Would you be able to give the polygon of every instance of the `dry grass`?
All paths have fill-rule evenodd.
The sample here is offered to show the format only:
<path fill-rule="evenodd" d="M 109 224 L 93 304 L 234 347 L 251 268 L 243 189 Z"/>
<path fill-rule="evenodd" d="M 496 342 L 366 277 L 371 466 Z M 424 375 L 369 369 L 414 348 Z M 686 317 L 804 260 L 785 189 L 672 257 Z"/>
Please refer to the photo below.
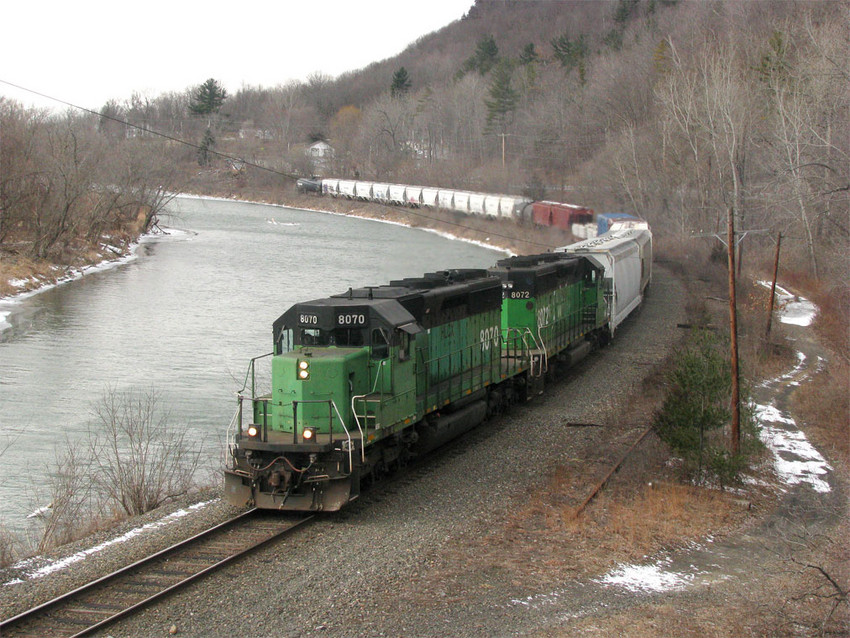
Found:
<path fill-rule="evenodd" d="M 850 367 L 843 360 L 833 360 L 826 368 L 816 374 L 811 382 L 807 384 L 804 391 L 795 392 L 794 405 L 805 424 L 807 433 L 814 439 L 818 447 L 824 450 L 830 459 L 841 459 L 846 466 L 850 466 Z"/>
<path fill-rule="evenodd" d="M 716 528 L 726 524 L 733 518 L 733 507 L 728 496 L 717 491 L 672 483 L 656 483 L 646 486 L 636 498 L 610 503 L 607 530 L 621 539 L 620 544 L 631 553 L 638 552 L 645 553 L 647 549 L 663 546 L 678 539 L 699 537 L 708 528 Z"/>
<path fill-rule="evenodd" d="M 739 525 L 750 516 L 730 494 L 674 483 L 664 463 L 668 453 L 654 437 L 645 440 L 596 499 L 577 517 L 577 507 L 624 449 L 636 438 L 635 430 L 627 430 L 608 445 L 593 437 L 573 463 L 556 468 L 541 487 L 515 500 L 524 505 L 508 510 L 488 534 L 473 534 L 452 544 L 455 549 L 443 550 L 436 564 L 417 582 L 414 597 L 430 598 L 429 592 L 450 591 L 460 596 L 495 579 L 538 590 L 548 585 L 556 587 L 566 579 L 599 576 L 618 562 L 630 561 L 698 539 L 707 533 L 718 534 Z"/>
<path fill-rule="evenodd" d="M 0 252 L 0 297 L 11 295 L 55 281 L 57 272 L 51 263 L 35 261 L 23 256 L 4 252 Z M 8 283 L 15 280 L 23 281 L 31 280 L 25 287 L 15 286 Z"/>

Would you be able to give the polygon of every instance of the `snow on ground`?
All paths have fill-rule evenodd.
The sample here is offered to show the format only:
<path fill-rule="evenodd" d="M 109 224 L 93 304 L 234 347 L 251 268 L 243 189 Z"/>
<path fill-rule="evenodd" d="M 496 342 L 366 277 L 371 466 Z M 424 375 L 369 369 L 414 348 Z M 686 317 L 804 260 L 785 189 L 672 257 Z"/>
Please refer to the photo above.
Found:
<path fill-rule="evenodd" d="M 774 466 L 781 480 L 787 485 L 808 484 L 818 493 L 827 493 L 831 491 L 831 487 L 824 477 L 833 469 L 820 453 L 811 445 L 802 431 L 786 429 L 789 419 L 781 413 L 773 420 L 777 410 L 772 406 L 757 406 L 757 413 L 762 426 L 759 436 L 774 456 Z M 792 418 L 789 424 L 794 424 Z"/>
<path fill-rule="evenodd" d="M 814 448 L 789 414 L 771 403 L 756 406 L 755 414 L 760 424 L 760 438 L 772 454 L 775 470 L 782 483 L 789 486 L 807 484 L 817 493 L 827 493 L 832 489 L 825 478 L 832 469 L 822 455 Z M 684 573 L 669 570 L 670 558 L 664 557 L 650 564 L 636 565 L 618 565 L 597 581 L 604 586 L 618 587 L 633 593 L 655 593 L 681 590 L 691 585 L 700 573 L 693 571 Z M 814 304 L 777 286 L 777 295 L 780 301 L 780 306 L 777 312 L 782 322 L 805 327 L 811 324 L 818 310 Z M 798 351 L 796 365 L 792 370 L 774 379 L 764 382 L 759 386 L 768 389 L 777 389 L 790 385 L 799 386 L 810 374 L 806 369 L 806 355 Z M 770 282 L 758 282 L 769 288 Z M 823 363 L 819 358 L 816 369 Z"/>
<path fill-rule="evenodd" d="M 667 570 L 670 560 L 666 558 L 653 564 L 641 565 L 619 565 L 609 572 L 598 581 L 605 586 L 614 586 L 622 588 L 634 593 L 656 593 L 683 590 L 695 579 L 695 573 L 680 573 Z"/>
<path fill-rule="evenodd" d="M 771 403 L 764 405 L 755 405 L 755 415 L 761 427 L 760 438 L 773 456 L 775 470 L 784 484 L 788 485 L 809 484 L 816 492 L 827 493 L 832 490 L 825 478 L 832 468 L 824 458 L 811 444 L 790 415 Z M 810 375 L 805 371 L 806 359 L 805 354 L 797 352 L 797 364 L 792 371 L 761 385 L 767 388 L 789 385 L 798 385 Z M 816 369 L 820 368 L 823 362 L 819 359 Z"/>
<path fill-rule="evenodd" d="M 3 587 L 21 583 L 26 579 L 33 579 L 43 577 L 81 561 L 114 545 L 121 544 L 149 531 L 171 524 L 195 511 L 200 510 L 215 501 L 210 500 L 197 503 L 174 512 L 158 520 L 133 529 L 121 535 L 89 548 L 50 562 L 38 556 L 26 559 L 15 565 L 11 568 L 22 571 L 22 576 L 3 583 Z"/>
<path fill-rule="evenodd" d="M 810 301 L 789 291 L 778 285 L 776 287 L 776 297 L 779 304 L 777 312 L 781 323 L 796 325 L 805 327 L 811 325 L 817 313 L 817 307 Z M 769 289 L 771 288 L 771 282 L 763 281 L 758 281 L 759 284 Z"/>

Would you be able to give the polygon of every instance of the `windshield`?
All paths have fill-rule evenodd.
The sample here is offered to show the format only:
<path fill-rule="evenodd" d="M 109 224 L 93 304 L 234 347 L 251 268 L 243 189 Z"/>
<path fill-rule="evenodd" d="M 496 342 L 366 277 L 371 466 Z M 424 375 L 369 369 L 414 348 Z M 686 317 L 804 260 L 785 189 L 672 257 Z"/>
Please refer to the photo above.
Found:
<path fill-rule="evenodd" d="M 309 346 L 327 346 L 350 347 L 359 347 L 366 344 L 365 331 L 360 328 L 337 328 L 333 330 L 324 330 L 316 328 L 300 328 L 296 345 Z"/>

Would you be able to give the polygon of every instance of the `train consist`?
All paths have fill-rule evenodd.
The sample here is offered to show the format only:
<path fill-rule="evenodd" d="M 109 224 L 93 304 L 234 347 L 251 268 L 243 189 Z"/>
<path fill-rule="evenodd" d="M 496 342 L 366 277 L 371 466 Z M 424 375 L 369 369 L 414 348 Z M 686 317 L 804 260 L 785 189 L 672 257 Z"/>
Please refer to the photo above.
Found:
<path fill-rule="evenodd" d="M 650 230 L 644 222 L 617 223 L 608 234 L 548 253 L 502 259 L 489 269 L 444 270 L 375 287 L 354 289 L 326 298 L 295 304 L 273 323 L 273 352 L 252 360 L 228 436 L 229 461 L 225 473 L 225 496 L 233 505 L 286 510 L 335 511 L 358 497 L 362 480 L 380 475 L 438 447 L 514 403 L 523 403 L 542 391 L 544 378 L 557 367 L 569 367 L 612 337 L 622 321 L 639 305 L 651 278 L 652 247 Z M 270 363 L 271 387 L 261 392 L 256 382 L 260 362 Z"/>
<path fill-rule="evenodd" d="M 465 215 L 476 215 L 517 220 L 531 220 L 535 225 L 555 227 L 572 232 L 578 237 L 596 236 L 593 209 L 569 204 L 547 201 L 535 201 L 519 196 L 474 192 L 433 187 L 330 178 L 303 178 L 296 181 L 296 186 L 300 192 L 312 192 L 333 197 L 418 208 L 442 209 Z"/>

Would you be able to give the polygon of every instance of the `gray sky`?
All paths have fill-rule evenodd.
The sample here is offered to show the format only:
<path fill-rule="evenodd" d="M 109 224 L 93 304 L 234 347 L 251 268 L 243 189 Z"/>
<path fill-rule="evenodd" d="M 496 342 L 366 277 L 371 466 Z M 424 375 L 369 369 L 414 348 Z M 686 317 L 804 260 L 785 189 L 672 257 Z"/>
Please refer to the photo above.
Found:
<path fill-rule="evenodd" d="M 163 92 L 182 91 L 211 77 L 220 81 L 231 94 L 244 85 L 271 87 L 292 80 L 304 80 L 314 71 L 336 76 L 397 54 L 416 39 L 462 17 L 474 0 L 248 0 L 226 3 L 174 0 L 149 0 L 140 3 L 97 0 L 33 0 L 4 2 L 0 45 L 0 79 L 96 111 L 109 99 L 127 100 L 134 91 L 153 98 Z M 0 94 L 31 106 L 65 107 L 0 82 Z"/>

